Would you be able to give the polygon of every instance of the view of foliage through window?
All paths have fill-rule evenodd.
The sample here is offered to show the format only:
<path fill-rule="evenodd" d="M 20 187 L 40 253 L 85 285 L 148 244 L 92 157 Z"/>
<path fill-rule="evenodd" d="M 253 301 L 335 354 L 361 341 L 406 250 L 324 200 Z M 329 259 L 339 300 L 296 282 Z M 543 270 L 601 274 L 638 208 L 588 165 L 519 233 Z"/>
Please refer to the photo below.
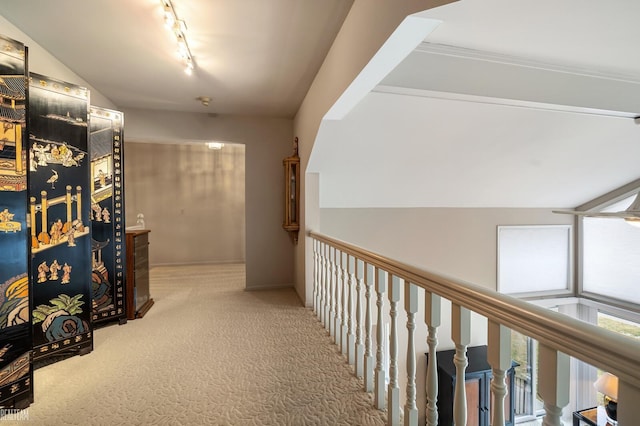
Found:
<path fill-rule="evenodd" d="M 635 323 L 611 316 L 603 313 L 598 313 L 598 326 L 606 329 L 612 331 L 638 339 L 640 339 L 640 324 Z"/>

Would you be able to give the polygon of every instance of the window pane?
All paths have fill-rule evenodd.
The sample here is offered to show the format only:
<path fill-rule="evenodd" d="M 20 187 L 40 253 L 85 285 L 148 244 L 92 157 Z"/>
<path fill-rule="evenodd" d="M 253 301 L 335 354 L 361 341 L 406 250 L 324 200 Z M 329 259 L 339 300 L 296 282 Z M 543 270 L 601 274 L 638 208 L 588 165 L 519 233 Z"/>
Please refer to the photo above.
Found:
<path fill-rule="evenodd" d="M 565 290 L 569 289 L 570 275 L 569 265 L 570 255 L 571 228 L 567 225 L 546 225 L 542 226 L 498 226 L 498 288 L 501 293 L 510 294 Z"/>
<path fill-rule="evenodd" d="M 584 291 L 603 295 L 634 303 L 640 303 L 640 294 L 637 290 L 640 283 L 640 228 L 631 226 L 621 219 L 617 218 L 584 218 L 583 288 Z M 620 211 L 626 209 L 631 203 L 635 197 L 635 195 L 608 208 L 603 211 Z"/>
<path fill-rule="evenodd" d="M 608 330 L 616 332 L 636 339 L 640 339 L 640 324 L 629 321 L 613 316 L 600 312 L 598 312 L 598 318 L 597 316 L 598 326 L 599 326 Z"/>

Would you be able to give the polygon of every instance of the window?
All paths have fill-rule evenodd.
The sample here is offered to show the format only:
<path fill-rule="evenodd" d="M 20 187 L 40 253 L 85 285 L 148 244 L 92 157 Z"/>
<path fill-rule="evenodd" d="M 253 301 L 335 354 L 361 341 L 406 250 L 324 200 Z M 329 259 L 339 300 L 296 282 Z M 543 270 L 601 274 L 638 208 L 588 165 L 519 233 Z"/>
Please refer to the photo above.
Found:
<path fill-rule="evenodd" d="M 567 293 L 571 282 L 571 227 L 567 225 L 544 225 L 540 226 L 498 226 L 498 291 L 505 294 L 520 295 L 543 292 L 550 293 Z"/>
<path fill-rule="evenodd" d="M 598 326 L 636 339 L 640 339 L 640 324 L 610 315 L 602 312 L 598 312 L 597 321 Z"/>
<path fill-rule="evenodd" d="M 585 217 L 583 223 L 583 274 L 582 291 L 640 305 L 640 294 L 637 290 L 640 279 L 640 228 L 631 226 L 623 220 L 618 218 Z M 602 210 L 608 212 L 625 210 L 635 198 L 635 194 Z"/>

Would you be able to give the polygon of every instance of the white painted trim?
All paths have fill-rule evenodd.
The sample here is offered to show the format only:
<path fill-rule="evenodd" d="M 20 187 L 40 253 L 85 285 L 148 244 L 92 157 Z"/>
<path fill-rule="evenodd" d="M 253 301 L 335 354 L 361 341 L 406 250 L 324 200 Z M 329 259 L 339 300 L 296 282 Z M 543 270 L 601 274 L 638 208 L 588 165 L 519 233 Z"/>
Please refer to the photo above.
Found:
<path fill-rule="evenodd" d="M 529 109 L 553 111 L 571 113 L 614 117 L 634 119 L 638 116 L 638 112 L 631 112 L 607 110 L 566 105 L 552 104 L 514 99 L 498 98 L 458 93 L 435 91 L 422 89 L 383 85 L 377 85 L 371 92 L 420 97 L 436 99 L 460 101 L 483 104 L 500 105 Z"/>
<path fill-rule="evenodd" d="M 421 42 L 439 25 L 442 21 L 413 15 L 406 17 L 403 21 L 382 46 L 360 73 L 347 88 L 324 116 L 323 120 L 341 120 L 356 105 L 413 50 Z"/>
<path fill-rule="evenodd" d="M 458 46 L 435 43 L 425 41 L 416 47 L 415 51 L 425 53 L 436 54 L 460 58 L 465 58 L 482 61 L 524 67 L 569 74 L 624 82 L 636 84 L 640 84 L 640 79 L 637 75 L 614 72 L 610 70 L 601 70 L 593 68 L 586 68 L 547 62 L 500 53 L 473 49 Z"/>

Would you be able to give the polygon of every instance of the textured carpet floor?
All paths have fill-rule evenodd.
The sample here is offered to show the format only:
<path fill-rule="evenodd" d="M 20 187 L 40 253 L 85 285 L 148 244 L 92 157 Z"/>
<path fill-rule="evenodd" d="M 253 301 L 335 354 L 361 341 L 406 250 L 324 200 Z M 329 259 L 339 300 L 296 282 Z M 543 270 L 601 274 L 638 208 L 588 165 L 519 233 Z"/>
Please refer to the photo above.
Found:
<path fill-rule="evenodd" d="M 129 322 L 123 326 L 113 325 L 95 330 L 94 351 L 86 356 L 76 356 L 36 370 L 34 375 L 35 401 L 29 409 L 29 424 L 57 425 L 383 425 L 386 415 L 372 407 L 371 396 L 361 390 L 362 385 L 310 310 L 303 307 L 292 289 L 244 292 L 244 265 L 200 265 L 173 267 L 156 267 L 151 270 L 151 294 L 156 303 L 144 318 Z"/>

